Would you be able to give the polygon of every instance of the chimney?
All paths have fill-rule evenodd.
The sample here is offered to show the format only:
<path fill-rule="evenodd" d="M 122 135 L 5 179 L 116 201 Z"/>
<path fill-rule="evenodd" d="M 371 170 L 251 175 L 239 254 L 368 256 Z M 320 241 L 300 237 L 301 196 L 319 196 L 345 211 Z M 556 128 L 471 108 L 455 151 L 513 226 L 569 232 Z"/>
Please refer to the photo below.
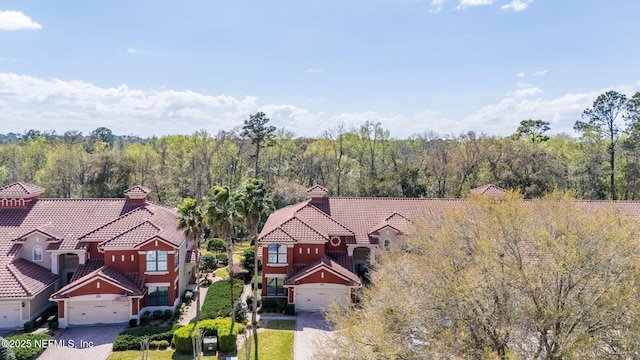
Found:
<path fill-rule="evenodd" d="M 124 191 L 124 195 L 128 198 L 131 204 L 141 204 L 139 205 L 145 204 L 147 199 L 147 195 L 152 191 L 144 186 L 136 185 Z"/>

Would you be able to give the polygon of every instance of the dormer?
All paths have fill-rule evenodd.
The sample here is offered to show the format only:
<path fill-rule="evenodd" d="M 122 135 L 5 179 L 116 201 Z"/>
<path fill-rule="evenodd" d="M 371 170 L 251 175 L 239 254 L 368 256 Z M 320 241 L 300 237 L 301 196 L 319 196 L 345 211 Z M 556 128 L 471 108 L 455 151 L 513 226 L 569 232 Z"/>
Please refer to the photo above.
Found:
<path fill-rule="evenodd" d="M 42 194 L 46 189 L 40 187 L 32 184 L 20 182 L 16 182 L 2 187 L 0 189 L 0 208 L 26 208 Z"/>
<path fill-rule="evenodd" d="M 124 191 L 124 195 L 128 198 L 131 204 L 145 204 L 147 199 L 148 194 L 152 191 L 150 189 L 140 185 L 136 185 Z"/>
<path fill-rule="evenodd" d="M 329 191 L 322 186 L 317 184 L 307 189 L 307 194 L 310 199 L 310 203 L 316 206 L 322 210 L 326 212 L 324 206 L 328 201 L 328 195 Z"/>

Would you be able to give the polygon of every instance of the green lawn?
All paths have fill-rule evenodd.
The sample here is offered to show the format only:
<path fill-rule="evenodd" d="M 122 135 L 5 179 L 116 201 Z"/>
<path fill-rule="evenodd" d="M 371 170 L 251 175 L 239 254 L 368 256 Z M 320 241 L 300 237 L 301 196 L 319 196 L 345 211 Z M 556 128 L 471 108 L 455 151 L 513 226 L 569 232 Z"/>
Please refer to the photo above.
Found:
<path fill-rule="evenodd" d="M 266 328 L 258 333 L 259 347 L 259 355 L 260 359 L 272 359 L 293 360 L 294 335 L 295 325 L 295 320 L 272 320 L 267 323 Z M 238 360 L 246 360 L 244 346 L 238 350 Z M 249 336 L 248 340 L 251 344 L 251 359 L 254 359 L 253 338 Z"/>
<path fill-rule="evenodd" d="M 148 360 L 192 360 L 193 356 L 179 353 L 172 350 L 149 350 L 148 355 L 149 355 Z M 127 351 L 115 352 L 110 355 L 107 360 L 134 360 L 142 359 L 143 352 L 135 350 L 129 350 Z"/>

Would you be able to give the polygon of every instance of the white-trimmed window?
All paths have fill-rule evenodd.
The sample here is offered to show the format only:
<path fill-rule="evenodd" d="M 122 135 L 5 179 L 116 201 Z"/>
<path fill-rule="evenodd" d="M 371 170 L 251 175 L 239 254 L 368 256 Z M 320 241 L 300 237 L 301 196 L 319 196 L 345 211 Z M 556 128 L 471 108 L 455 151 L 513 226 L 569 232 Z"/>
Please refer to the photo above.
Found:
<path fill-rule="evenodd" d="M 147 306 L 168 306 L 168 286 L 160 286 L 158 287 L 149 287 L 148 290 L 149 291 L 148 296 L 148 301 Z"/>
<path fill-rule="evenodd" d="M 38 245 L 33 248 L 33 261 L 39 262 L 43 261 L 43 248 L 40 246 Z"/>
<path fill-rule="evenodd" d="M 268 244 L 268 263 L 273 264 L 287 264 L 287 249 L 286 245 L 278 244 Z"/>
<path fill-rule="evenodd" d="M 284 285 L 284 278 L 274 277 L 272 278 L 267 278 L 267 295 L 270 296 L 282 296 L 286 295 Z"/>
<path fill-rule="evenodd" d="M 384 244 L 384 248 L 387 249 L 389 249 L 391 243 L 390 239 L 385 239 L 383 243 Z"/>
<path fill-rule="evenodd" d="M 152 251 L 146 251 L 146 271 L 148 272 L 163 271 L 167 271 L 167 251 L 154 250 Z"/>

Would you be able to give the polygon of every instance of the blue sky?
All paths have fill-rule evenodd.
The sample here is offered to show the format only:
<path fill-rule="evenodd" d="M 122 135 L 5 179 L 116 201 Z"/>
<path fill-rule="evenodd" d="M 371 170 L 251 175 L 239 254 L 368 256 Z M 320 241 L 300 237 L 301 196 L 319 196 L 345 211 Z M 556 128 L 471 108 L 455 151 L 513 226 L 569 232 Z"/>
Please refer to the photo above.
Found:
<path fill-rule="evenodd" d="M 549 121 L 553 132 L 573 134 L 572 125 L 599 94 L 611 89 L 630 95 L 640 90 L 640 34 L 637 23 L 640 13 L 640 0 L 482 0 L 216 1 L 212 0 L 166 1 L 4 1 L 0 5 L 0 133 L 21 132 L 31 128 L 61 132 L 72 129 L 87 132 L 104 125 L 118 134 L 152 135 L 190 134 L 203 128 L 211 133 L 239 126 L 251 114 L 263 110 L 277 128 L 283 127 L 299 136 L 319 136 L 323 131 L 344 124 L 347 128 L 378 120 L 396 139 L 431 130 L 441 135 L 454 135 L 467 131 L 498 135 L 512 134 L 521 120 L 531 118 Z"/>

